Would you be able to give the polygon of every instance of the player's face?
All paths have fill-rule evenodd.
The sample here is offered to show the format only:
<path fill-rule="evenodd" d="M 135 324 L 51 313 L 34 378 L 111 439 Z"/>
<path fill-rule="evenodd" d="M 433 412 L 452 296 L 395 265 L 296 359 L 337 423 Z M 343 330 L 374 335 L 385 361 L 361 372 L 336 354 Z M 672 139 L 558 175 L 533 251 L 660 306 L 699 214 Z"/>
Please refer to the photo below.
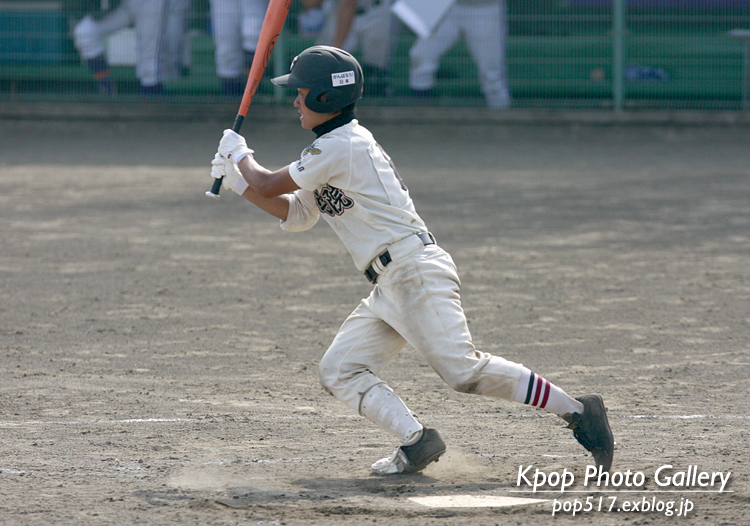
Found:
<path fill-rule="evenodd" d="M 294 106 L 300 114 L 301 125 L 303 129 L 312 129 L 336 116 L 340 112 L 332 113 L 320 113 L 310 110 L 305 104 L 306 95 L 310 92 L 309 88 L 298 88 L 298 93 L 294 102 Z"/>

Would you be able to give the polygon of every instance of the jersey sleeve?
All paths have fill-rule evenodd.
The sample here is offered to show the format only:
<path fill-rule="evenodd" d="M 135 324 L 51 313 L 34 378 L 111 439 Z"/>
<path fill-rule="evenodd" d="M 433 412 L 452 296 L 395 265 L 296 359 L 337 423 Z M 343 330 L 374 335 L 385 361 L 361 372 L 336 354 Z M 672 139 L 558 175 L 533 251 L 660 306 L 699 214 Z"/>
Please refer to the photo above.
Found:
<path fill-rule="evenodd" d="M 286 220 L 280 220 L 280 226 L 282 230 L 292 232 L 298 232 L 310 229 L 316 224 L 320 216 L 314 193 L 311 191 L 300 189 L 289 195 L 290 199 L 289 206 L 289 211 Z"/>

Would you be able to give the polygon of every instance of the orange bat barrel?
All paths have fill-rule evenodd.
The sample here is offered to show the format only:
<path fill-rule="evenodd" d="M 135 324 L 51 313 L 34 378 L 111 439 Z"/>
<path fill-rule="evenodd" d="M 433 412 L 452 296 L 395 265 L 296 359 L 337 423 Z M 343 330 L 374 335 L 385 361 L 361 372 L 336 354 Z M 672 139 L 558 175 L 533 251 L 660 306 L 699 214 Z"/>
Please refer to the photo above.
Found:
<path fill-rule="evenodd" d="M 248 78 L 239 109 L 232 128 L 234 132 L 239 132 L 243 122 L 267 65 L 271 57 L 272 52 L 282 30 L 290 8 L 291 0 L 270 0 L 264 19 L 258 42 L 249 73 Z M 223 179 L 215 179 L 211 189 L 205 195 L 218 199 Z"/>

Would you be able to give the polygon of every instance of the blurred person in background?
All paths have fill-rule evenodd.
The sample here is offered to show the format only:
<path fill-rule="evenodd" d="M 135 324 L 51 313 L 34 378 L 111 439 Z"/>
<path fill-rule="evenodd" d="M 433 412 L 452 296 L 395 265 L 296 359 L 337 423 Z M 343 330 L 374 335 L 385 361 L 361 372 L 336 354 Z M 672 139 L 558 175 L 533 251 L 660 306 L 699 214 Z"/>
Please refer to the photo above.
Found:
<path fill-rule="evenodd" d="M 335 0 L 300 0 L 303 7 L 297 18 L 297 31 L 300 36 L 314 37 L 318 36 L 322 30 L 330 10 L 335 6 Z"/>
<path fill-rule="evenodd" d="M 216 72 L 221 82 L 222 93 L 227 96 L 234 96 L 242 94 L 246 85 L 248 72 L 253 60 L 269 0 L 210 0 L 211 24 L 215 47 Z"/>
<path fill-rule="evenodd" d="M 147 95 L 163 94 L 164 90 L 163 82 L 181 76 L 185 66 L 183 62 L 186 37 L 187 18 L 191 5 L 191 0 L 122 0 L 100 18 L 91 13 L 85 15 L 74 27 L 73 34 L 75 47 L 93 75 L 101 93 L 115 95 L 117 91 L 115 83 L 111 77 L 105 46 L 107 37 L 122 29 L 133 27 L 136 35 L 136 76 L 139 80 L 141 93 Z"/>
<path fill-rule="evenodd" d="M 325 21 L 317 36 L 316 45 L 328 45 L 345 50 L 350 53 L 359 52 L 364 75 L 368 80 L 364 87 L 366 96 L 387 97 L 392 95 L 390 83 L 392 57 L 400 24 L 391 11 L 392 0 L 300 0 L 307 12 L 313 9 L 320 9 L 325 15 Z"/>
<path fill-rule="evenodd" d="M 456 0 L 431 35 L 416 40 L 409 52 L 410 60 L 409 84 L 414 97 L 424 99 L 432 97 L 441 57 L 451 49 L 462 36 L 465 40 L 478 71 L 480 86 L 488 107 L 494 109 L 508 108 L 511 104 L 511 94 L 509 89 L 506 58 L 507 31 L 507 11 L 505 0 Z"/>

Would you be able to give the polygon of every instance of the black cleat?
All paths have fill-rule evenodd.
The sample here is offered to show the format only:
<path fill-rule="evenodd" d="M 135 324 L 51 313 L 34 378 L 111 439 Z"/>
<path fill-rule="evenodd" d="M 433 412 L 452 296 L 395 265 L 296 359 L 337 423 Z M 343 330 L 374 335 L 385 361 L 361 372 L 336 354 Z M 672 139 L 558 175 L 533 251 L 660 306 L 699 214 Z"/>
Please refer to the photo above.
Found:
<path fill-rule="evenodd" d="M 440 456 L 444 454 L 446 450 L 445 444 L 438 432 L 434 429 L 424 428 L 422 436 L 415 444 L 408 446 L 401 446 L 389 457 L 383 458 L 372 465 L 372 470 L 377 473 L 382 475 L 401 473 L 409 473 L 421 471 L 428 465 L 433 462 L 437 462 Z"/>
<path fill-rule="evenodd" d="M 601 395 L 587 395 L 576 399 L 584 405 L 583 414 L 575 413 L 571 416 L 568 428 L 573 430 L 574 436 L 582 446 L 592 454 L 596 463 L 603 471 L 608 472 L 612 464 L 614 449 L 614 438 L 608 420 L 604 404 Z"/>

